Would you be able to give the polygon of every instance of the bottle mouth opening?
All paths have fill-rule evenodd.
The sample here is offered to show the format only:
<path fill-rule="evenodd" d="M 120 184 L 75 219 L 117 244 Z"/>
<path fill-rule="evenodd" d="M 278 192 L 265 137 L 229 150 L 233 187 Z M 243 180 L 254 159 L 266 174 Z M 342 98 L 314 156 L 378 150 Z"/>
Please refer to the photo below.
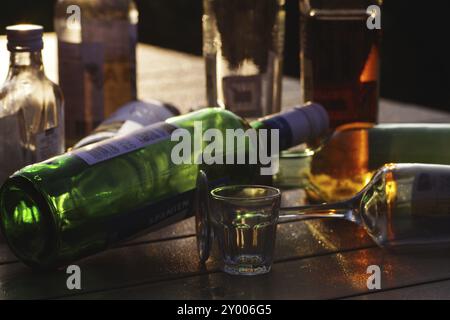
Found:
<path fill-rule="evenodd" d="M 0 191 L 0 224 L 2 233 L 10 248 L 16 256 L 26 264 L 36 268 L 42 268 L 43 261 L 47 260 L 54 250 L 56 243 L 56 239 L 55 224 L 48 203 L 42 195 L 35 187 L 32 182 L 22 177 L 12 177 L 3 186 Z"/>

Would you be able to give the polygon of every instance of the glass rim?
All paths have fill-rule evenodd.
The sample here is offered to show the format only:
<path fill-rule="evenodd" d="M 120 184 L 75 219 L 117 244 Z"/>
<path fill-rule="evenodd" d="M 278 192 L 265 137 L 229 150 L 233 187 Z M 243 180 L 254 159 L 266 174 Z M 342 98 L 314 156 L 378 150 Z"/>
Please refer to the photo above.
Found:
<path fill-rule="evenodd" d="M 280 189 L 271 186 L 259 185 L 231 185 L 227 186 L 224 186 L 213 189 L 210 194 L 214 199 L 219 200 L 247 201 L 256 201 L 271 200 L 281 196 L 281 192 Z M 245 188 L 254 189 L 263 189 L 273 191 L 274 193 L 269 195 L 250 197 L 226 196 L 216 194 L 221 191 L 235 189 L 247 189 Z"/>

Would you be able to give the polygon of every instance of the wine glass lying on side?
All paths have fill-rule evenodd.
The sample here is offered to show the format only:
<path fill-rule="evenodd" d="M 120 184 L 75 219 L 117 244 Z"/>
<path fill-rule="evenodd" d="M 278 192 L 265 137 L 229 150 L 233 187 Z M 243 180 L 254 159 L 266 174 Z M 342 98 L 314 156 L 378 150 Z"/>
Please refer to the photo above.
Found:
<path fill-rule="evenodd" d="M 277 221 L 281 221 L 294 218 L 299 219 L 324 218 L 341 219 L 347 220 L 362 226 L 376 243 L 381 247 L 413 247 L 420 246 L 450 244 L 450 166 L 430 164 L 386 164 L 377 171 L 369 183 L 351 199 L 334 203 L 293 207 L 280 208 L 278 203 Z M 208 192 L 206 176 L 202 172 L 199 176 L 197 223 L 197 235 L 201 260 L 205 261 L 209 255 L 209 245 L 211 241 L 210 221 L 215 221 L 215 225 L 219 225 L 223 215 L 214 209 L 218 206 L 211 205 L 211 198 L 210 194 L 215 195 L 217 191 Z M 252 188 L 258 188 L 262 186 L 248 186 L 240 189 L 239 198 L 252 197 Z M 243 225 L 241 221 L 231 224 L 236 225 Z M 267 191 L 273 193 L 273 187 Z"/>

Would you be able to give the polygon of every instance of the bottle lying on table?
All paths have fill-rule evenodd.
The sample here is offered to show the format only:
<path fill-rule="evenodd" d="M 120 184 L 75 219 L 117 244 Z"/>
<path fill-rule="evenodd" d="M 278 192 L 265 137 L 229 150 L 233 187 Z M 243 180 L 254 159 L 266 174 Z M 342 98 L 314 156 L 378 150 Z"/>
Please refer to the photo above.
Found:
<path fill-rule="evenodd" d="M 232 183 L 249 183 L 260 174 L 259 165 L 252 164 L 232 165 L 218 164 L 202 165 L 192 161 L 188 163 L 175 164 L 171 156 L 173 149 L 178 143 L 172 140 L 171 134 L 177 129 L 184 129 L 193 134 L 199 122 L 203 128 L 200 134 L 214 128 L 224 134 L 229 129 L 278 129 L 280 136 L 280 148 L 284 149 L 318 137 L 328 131 L 328 117 L 320 105 L 311 104 L 301 108 L 297 108 L 253 122 L 249 125 L 246 121 L 230 112 L 219 108 L 207 108 L 146 127 L 131 134 L 99 142 L 37 164 L 26 167 L 9 178 L 0 190 L 0 225 L 4 236 L 13 252 L 24 262 L 33 267 L 44 269 L 54 268 L 103 250 L 118 242 L 191 216 L 196 179 L 200 168 L 206 171 L 213 182 L 228 181 Z M 201 148 L 190 154 L 190 160 L 199 158 L 205 148 L 205 142 Z M 191 140 L 195 145 L 196 136 Z"/>
<path fill-rule="evenodd" d="M 276 179 L 276 184 L 286 187 L 305 187 L 310 200 L 317 202 L 330 202 L 348 199 L 361 190 L 370 180 L 377 169 L 387 163 L 413 163 L 450 164 L 450 150 L 447 145 L 450 138 L 450 124 L 429 124 L 425 123 L 385 124 L 354 123 L 339 127 L 319 148 L 305 152 L 284 152 L 280 160 L 280 171 Z"/>

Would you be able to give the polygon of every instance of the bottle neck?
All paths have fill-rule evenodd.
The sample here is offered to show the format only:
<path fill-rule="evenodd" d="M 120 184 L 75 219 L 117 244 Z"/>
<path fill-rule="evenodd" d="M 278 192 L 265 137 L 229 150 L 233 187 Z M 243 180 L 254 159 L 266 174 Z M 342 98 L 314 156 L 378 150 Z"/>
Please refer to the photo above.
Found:
<path fill-rule="evenodd" d="M 280 146 L 280 150 L 286 150 L 296 145 L 293 139 L 293 133 L 291 128 L 284 118 L 280 114 L 259 119 L 252 122 L 250 124 L 251 127 L 258 130 L 262 129 L 273 130 L 279 130 L 279 134 L 280 140 L 279 142 Z"/>
<path fill-rule="evenodd" d="M 10 59 L 10 63 L 9 70 L 7 78 L 8 80 L 13 78 L 19 74 L 23 72 L 27 72 L 35 74 L 39 76 L 44 74 L 44 68 L 42 60 L 42 56 L 41 51 L 36 51 L 32 52 L 11 52 Z"/>
<path fill-rule="evenodd" d="M 278 130 L 280 139 L 279 144 L 281 150 L 285 150 L 303 143 L 314 144 L 326 137 L 328 133 L 328 118 L 322 106 L 314 104 L 309 104 L 302 107 L 295 107 L 287 111 L 256 120 L 250 123 L 251 127 L 258 129 Z"/>

